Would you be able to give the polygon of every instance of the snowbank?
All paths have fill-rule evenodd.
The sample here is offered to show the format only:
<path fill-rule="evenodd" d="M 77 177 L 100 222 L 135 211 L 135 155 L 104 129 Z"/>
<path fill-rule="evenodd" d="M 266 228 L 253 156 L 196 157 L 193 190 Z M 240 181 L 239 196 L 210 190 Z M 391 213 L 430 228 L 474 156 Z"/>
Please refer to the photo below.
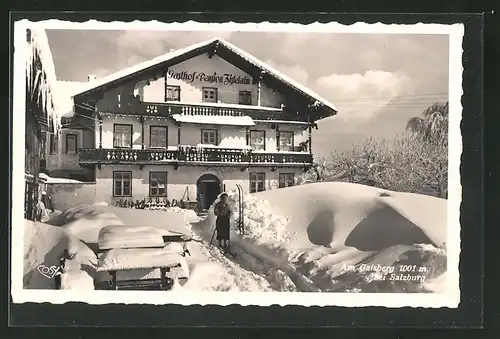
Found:
<path fill-rule="evenodd" d="M 161 233 L 157 228 L 142 226 L 122 226 L 113 225 L 109 226 L 106 226 L 100 230 L 98 237 L 98 246 L 100 250 L 118 248 L 158 247 L 164 247 L 164 241 Z"/>
<path fill-rule="evenodd" d="M 441 249 L 446 240 L 446 200 L 422 195 L 394 192 L 357 184 L 343 183 L 316 183 L 262 192 L 244 197 L 245 234 L 242 238 L 236 232 L 238 213 L 233 214 L 231 243 L 273 265 L 285 272 L 305 289 L 310 290 L 307 281 L 323 290 L 336 290 L 342 285 L 332 281 L 345 273 L 345 267 L 371 261 L 386 265 L 398 265 L 407 256 L 413 256 L 415 265 L 445 268 L 442 258 L 447 256 Z M 208 218 L 193 226 L 207 238 L 215 226 L 215 218 L 211 207 Z M 344 275 L 342 279 L 349 281 L 341 288 L 345 290 L 368 287 L 360 283 L 367 272 L 358 272 L 358 275 Z M 230 191 L 229 196 L 233 210 L 237 211 L 237 193 Z M 387 293 L 395 289 L 395 284 L 387 284 Z M 435 269 L 429 269 L 428 279 L 432 279 Z M 298 274 L 306 278 L 305 284 Z"/>

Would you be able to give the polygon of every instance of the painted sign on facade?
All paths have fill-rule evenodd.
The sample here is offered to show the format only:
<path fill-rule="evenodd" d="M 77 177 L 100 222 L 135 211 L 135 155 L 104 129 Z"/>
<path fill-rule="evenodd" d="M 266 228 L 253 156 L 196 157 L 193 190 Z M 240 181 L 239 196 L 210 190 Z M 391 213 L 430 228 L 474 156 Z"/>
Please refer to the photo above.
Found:
<path fill-rule="evenodd" d="M 184 81 L 188 82 L 192 82 L 197 81 L 212 84 L 220 84 L 224 85 L 243 84 L 248 85 L 252 84 L 252 79 L 247 76 L 242 76 L 236 75 L 229 73 L 219 74 L 216 72 L 211 73 L 182 71 L 176 72 L 169 70 L 167 73 L 167 79 L 172 79 Z"/>

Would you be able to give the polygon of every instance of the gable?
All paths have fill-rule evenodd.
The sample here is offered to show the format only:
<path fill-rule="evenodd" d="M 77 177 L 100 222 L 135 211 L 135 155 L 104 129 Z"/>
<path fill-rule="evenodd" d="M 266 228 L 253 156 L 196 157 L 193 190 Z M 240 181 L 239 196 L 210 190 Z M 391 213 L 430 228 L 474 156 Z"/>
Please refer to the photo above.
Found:
<path fill-rule="evenodd" d="M 272 90 L 294 99 L 294 106 L 302 108 L 309 107 L 315 107 L 315 121 L 336 114 L 336 108 L 329 102 L 315 93 L 254 57 L 222 39 L 212 39 L 205 42 L 193 45 L 186 48 L 172 52 L 146 62 L 121 71 L 96 82 L 75 96 L 75 100 L 97 92 L 102 93 L 107 88 L 112 90 L 118 86 L 133 82 L 148 81 L 151 77 L 156 81 L 163 76 L 168 68 L 168 80 L 174 81 L 192 81 L 199 80 L 205 83 L 224 85 L 225 81 L 242 86 L 253 84 L 259 78 Z M 205 54 L 205 60 L 215 60 L 214 64 L 218 62 L 222 69 L 226 68 L 235 72 L 233 77 L 226 77 L 215 70 L 215 74 L 204 71 L 203 65 L 196 66 L 192 60 L 199 58 L 203 60 Z M 190 66 L 198 70 L 190 72 L 180 68 Z M 195 75 L 199 75 L 198 80 Z"/>

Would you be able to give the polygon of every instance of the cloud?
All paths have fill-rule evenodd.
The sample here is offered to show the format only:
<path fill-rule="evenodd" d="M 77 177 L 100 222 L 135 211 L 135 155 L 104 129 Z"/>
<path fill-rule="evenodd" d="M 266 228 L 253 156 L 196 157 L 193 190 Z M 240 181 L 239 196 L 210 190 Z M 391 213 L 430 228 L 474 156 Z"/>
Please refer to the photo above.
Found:
<path fill-rule="evenodd" d="M 331 98 L 333 103 L 336 104 L 339 111 L 338 118 L 345 119 L 368 120 L 374 117 L 377 113 L 381 112 L 386 105 L 391 102 L 394 98 L 410 91 L 412 84 L 410 77 L 404 74 L 395 73 L 379 70 L 371 70 L 364 73 L 344 74 L 340 74 L 334 73 L 318 78 L 315 85 L 319 93 Z"/>
<path fill-rule="evenodd" d="M 217 37 L 224 39 L 230 38 L 232 32 L 226 31 L 219 31 L 215 32 L 203 31 L 181 32 L 177 31 L 143 31 L 131 30 L 129 31 L 123 31 L 116 40 L 117 47 L 123 51 L 156 56 L 166 53 L 172 48 L 185 47 L 206 40 Z"/>
<path fill-rule="evenodd" d="M 271 67 L 275 69 L 294 80 L 302 84 L 306 85 L 308 81 L 309 75 L 307 71 L 302 67 L 298 64 L 290 66 L 286 65 L 281 65 L 276 62 L 272 60 L 268 60 L 264 62 Z"/>

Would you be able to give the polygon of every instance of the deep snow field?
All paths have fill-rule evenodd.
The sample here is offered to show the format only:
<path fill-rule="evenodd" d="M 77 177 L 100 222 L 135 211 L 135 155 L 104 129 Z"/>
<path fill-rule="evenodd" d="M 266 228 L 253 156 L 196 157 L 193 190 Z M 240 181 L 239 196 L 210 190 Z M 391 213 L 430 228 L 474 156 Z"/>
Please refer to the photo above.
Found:
<path fill-rule="evenodd" d="M 446 200 L 421 195 L 388 191 L 361 185 L 346 183 L 315 183 L 252 194 L 244 196 L 244 236 L 237 231 L 238 197 L 236 192 L 228 192 L 233 210 L 231 249 L 237 254 L 234 258 L 209 244 L 216 223 L 212 207 L 206 218 L 201 219 L 192 211 L 173 208 L 166 211 L 135 210 L 99 204 L 75 207 L 60 213 L 54 213 L 46 223 L 25 222 L 24 241 L 24 287 L 32 289 L 53 289 L 55 284 L 37 271 L 37 265 L 56 265 L 64 249 L 68 248 L 74 257 L 67 261 L 67 271 L 63 276 L 62 289 L 94 289 L 94 279 L 104 279 L 96 270 L 97 259 L 94 252 L 100 228 L 109 225 L 137 225 L 154 227 L 163 232 L 174 231 L 184 233 L 193 239 L 187 243 L 191 255 L 187 259 L 191 274 L 185 285 L 175 284 L 173 291 L 183 289 L 201 291 L 266 291 L 383 292 L 441 292 L 446 284 Z M 400 266 L 414 268 L 415 272 L 398 272 Z"/>

